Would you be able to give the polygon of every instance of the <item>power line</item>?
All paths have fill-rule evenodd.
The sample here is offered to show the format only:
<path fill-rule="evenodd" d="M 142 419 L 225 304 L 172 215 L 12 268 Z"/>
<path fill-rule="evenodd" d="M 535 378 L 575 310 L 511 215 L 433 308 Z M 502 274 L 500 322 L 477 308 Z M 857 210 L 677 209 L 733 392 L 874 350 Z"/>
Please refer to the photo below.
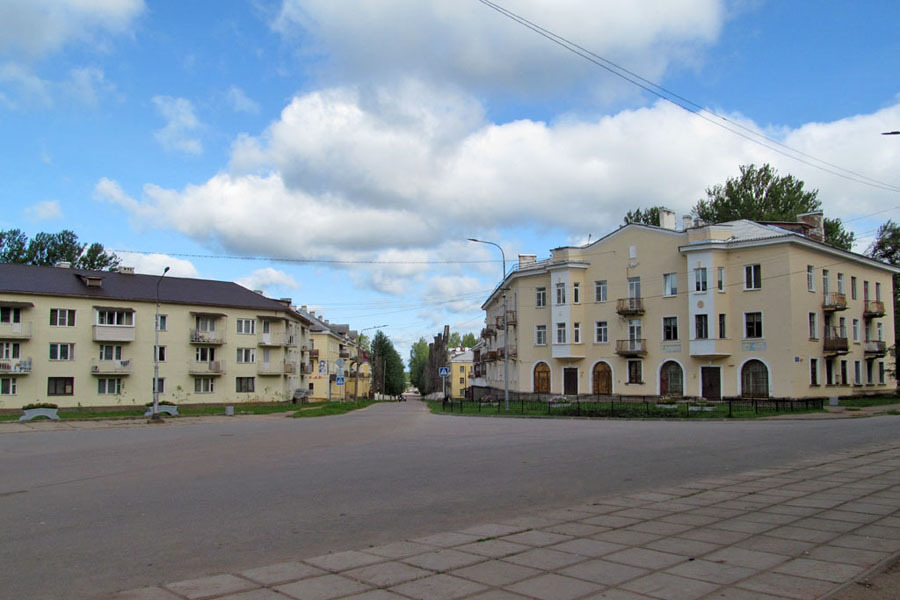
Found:
<path fill-rule="evenodd" d="M 115 253 L 127 253 L 148 255 L 153 254 L 166 254 L 167 256 L 189 258 L 208 258 L 253 261 L 265 261 L 304 264 L 387 264 L 410 265 L 469 264 L 492 264 L 502 262 L 496 259 L 484 260 L 424 260 L 420 261 L 404 260 L 321 259 L 311 258 L 293 258 L 258 256 L 225 255 L 190 253 L 181 253 L 118 249 L 108 249 Z"/>

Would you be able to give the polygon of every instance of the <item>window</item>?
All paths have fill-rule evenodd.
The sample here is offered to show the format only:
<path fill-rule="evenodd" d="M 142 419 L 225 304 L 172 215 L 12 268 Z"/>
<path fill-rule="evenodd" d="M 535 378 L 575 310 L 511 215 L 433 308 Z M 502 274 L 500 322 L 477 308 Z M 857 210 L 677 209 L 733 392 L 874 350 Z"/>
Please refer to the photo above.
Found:
<path fill-rule="evenodd" d="M 270 332 L 270 328 L 271 322 L 268 320 L 262 320 L 261 323 L 262 333 L 265 334 L 269 334 Z"/>
<path fill-rule="evenodd" d="M 546 325 L 537 325 L 535 329 L 535 345 L 539 345 L 542 346 L 547 344 L 547 336 Z"/>
<path fill-rule="evenodd" d="M 196 362 L 210 362 L 215 360 L 215 348 L 205 347 L 197 347 L 195 353 L 195 358 Z"/>
<path fill-rule="evenodd" d="M 864 280 L 863 285 L 863 297 L 864 301 L 868 302 L 869 300 L 869 282 Z"/>
<path fill-rule="evenodd" d="M 837 288 L 838 293 L 843 294 L 845 293 L 845 282 L 843 273 L 837 273 Z"/>
<path fill-rule="evenodd" d="M 807 265 L 807 281 L 808 291 L 812 292 L 816 291 L 815 290 L 814 267 L 811 265 Z"/>
<path fill-rule="evenodd" d="M 577 322 L 573 324 L 573 344 L 580 344 L 581 342 L 580 327 L 580 323 Z"/>
<path fill-rule="evenodd" d="M 253 319 L 236 319 L 237 333 L 240 334 L 248 334 L 252 335 L 255 334 L 255 329 L 256 321 Z"/>
<path fill-rule="evenodd" d="M 217 330 L 215 326 L 216 318 L 212 317 L 198 316 L 196 319 L 196 330 L 199 332 L 214 332 Z"/>
<path fill-rule="evenodd" d="M 465 371 L 465 367 L 462 365 L 459 366 L 459 371 L 460 373 L 464 373 Z"/>
<path fill-rule="evenodd" d="M 59 327 L 75 327 L 75 310 L 63 309 L 51 309 L 50 314 L 50 326 Z"/>
<path fill-rule="evenodd" d="M 167 354 L 167 346 L 157 346 L 156 349 L 156 354 L 154 360 L 161 362 L 165 362 Z"/>
<path fill-rule="evenodd" d="M 628 279 L 628 298 L 641 298 L 641 286 L 640 277 L 632 277 Z"/>
<path fill-rule="evenodd" d="M 607 284 L 606 280 L 595 281 L 595 302 L 607 302 Z"/>
<path fill-rule="evenodd" d="M 48 377 L 48 387 L 47 396 L 68 396 L 74 394 L 74 377 Z"/>
<path fill-rule="evenodd" d="M 580 283 L 575 282 L 577 283 L 573 283 L 573 303 L 575 304 L 579 304 L 580 302 Z"/>
<path fill-rule="evenodd" d="M 97 325 L 134 327 L 134 313 L 130 311 L 120 310 L 97 310 Z"/>
<path fill-rule="evenodd" d="M 556 291 L 556 304 L 561 305 L 566 304 L 566 287 L 565 283 L 557 283 L 555 287 Z"/>
<path fill-rule="evenodd" d="M 669 273 L 663 275 L 664 281 L 663 280 L 664 285 L 663 294 L 665 296 L 675 296 L 677 293 L 677 273 Z"/>
<path fill-rule="evenodd" d="M 669 341 L 678 340 L 677 317 L 663 317 L 663 340 Z"/>
<path fill-rule="evenodd" d="M 748 290 L 761 289 L 761 265 L 757 264 L 745 266 L 745 289 Z"/>
<path fill-rule="evenodd" d="M 874 378 L 873 369 L 874 361 L 868 360 L 866 363 L 866 383 L 870 385 L 874 383 Z"/>
<path fill-rule="evenodd" d="M 255 377 L 236 377 L 236 392 L 243 393 L 249 393 L 255 391 Z"/>
<path fill-rule="evenodd" d="M 165 378 L 159 378 L 156 380 L 159 384 L 155 387 L 158 389 L 159 394 L 161 394 L 165 393 Z M 153 385 L 152 383 L 151 386 Z"/>
<path fill-rule="evenodd" d="M 875 286 L 875 291 L 876 301 L 880 302 L 882 300 L 881 287 L 881 283 L 876 281 Z"/>
<path fill-rule="evenodd" d="M 16 307 L 4 307 L 0 307 L 0 323 L 21 323 L 21 309 Z"/>
<path fill-rule="evenodd" d="M 823 269 L 822 273 L 823 277 L 823 293 L 828 294 L 830 290 L 829 271 L 827 269 Z"/>
<path fill-rule="evenodd" d="M 120 360 L 122 359 L 122 350 L 124 348 L 120 345 L 99 345 L 99 360 L 103 361 Z"/>
<path fill-rule="evenodd" d="M 462 377 L 459 378 L 459 383 L 460 385 L 464 385 L 465 381 L 466 380 Z"/>
<path fill-rule="evenodd" d="M 237 352 L 236 363 L 255 363 L 255 348 L 237 348 Z"/>
<path fill-rule="evenodd" d="M 698 268 L 694 270 L 695 282 L 695 291 L 700 292 L 705 292 L 707 289 L 707 272 L 706 268 Z"/>
<path fill-rule="evenodd" d="M 556 332 L 557 332 L 556 341 L 557 344 L 566 344 L 566 323 L 562 322 L 557 323 Z"/>
<path fill-rule="evenodd" d="M 643 383 L 642 374 L 642 360 L 627 360 L 628 378 L 627 383 L 634 384 L 638 384 Z"/>
<path fill-rule="evenodd" d="M 818 374 L 818 358 L 809 358 L 810 372 L 810 385 L 814 386 L 819 385 Z"/>
<path fill-rule="evenodd" d="M 642 323 L 640 319 L 632 319 L 628 321 L 628 339 L 631 341 L 642 340 Z"/>
<path fill-rule="evenodd" d="M 745 313 L 745 328 L 746 338 L 763 338 L 762 319 L 762 312 L 751 312 L 749 313 Z"/>
<path fill-rule="evenodd" d="M 15 377 L 2 377 L 0 380 L 0 395 L 15 395 L 17 392 L 17 382 Z"/>
<path fill-rule="evenodd" d="M 719 339 L 726 339 L 726 315 L 721 313 L 718 315 L 719 329 Z"/>
<path fill-rule="evenodd" d="M 854 360 L 854 385 L 861 385 L 862 383 L 861 362 L 858 360 Z"/>
<path fill-rule="evenodd" d="M 167 315 L 163 314 L 159 314 L 157 322 L 157 331 L 167 331 Z"/>
<path fill-rule="evenodd" d="M 847 336 L 846 323 L 846 319 L 842 316 L 839 320 L 839 337 L 844 338 L 848 337 Z"/>
<path fill-rule="evenodd" d="M 215 377 L 196 377 L 194 380 L 194 389 L 195 393 L 213 393 L 215 385 Z"/>
<path fill-rule="evenodd" d="M 122 389 L 122 378 L 118 377 L 112 378 L 98 378 L 98 394 L 103 395 L 116 395 L 121 393 Z"/>
<path fill-rule="evenodd" d="M 879 322 L 876 325 L 877 342 L 878 341 L 884 341 L 883 332 L 883 323 Z"/>
<path fill-rule="evenodd" d="M 848 362 L 845 358 L 840 361 L 840 385 L 847 385 L 849 381 L 848 376 Z"/>
<path fill-rule="evenodd" d="M 608 343 L 608 326 L 606 321 L 596 321 L 595 324 L 595 343 Z"/>
<path fill-rule="evenodd" d="M 717 267 L 717 290 L 720 292 L 725 292 L 726 283 L 725 280 L 725 267 Z"/>
<path fill-rule="evenodd" d="M 855 276 L 851 276 L 851 299 L 857 299 L 857 279 Z"/>
<path fill-rule="evenodd" d="M 860 332 L 859 327 L 859 319 L 852 319 L 852 334 L 854 342 L 859 342 L 860 338 L 859 337 Z"/>
<path fill-rule="evenodd" d="M 536 288 L 536 307 L 546 307 L 546 288 L 542 287 L 538 287 L 540 288 Z"/>
<path fill-rule="evenodd" d="M 818 339 L 818 334 L 817 313 L 813 312 L 808 313 L 809 325 L 809 339 Z"/>
<path fill-rule="evenodd" d="M 50 360 L 54 360 L 65 361 L 74 360 L 74 344 L 66 343 L 50 343 L 49 356 Z"/>
<path fill-rule="evenodd" d="M 879 380 L 879 384 L 885 384 L 885 366 L 883 361 L 879 361 L 878 366 Z"/>
<path fill-rule="evenodd" d="M 20 344 L 17 342 L 0 342 L 0 359 L 8 360 L 11 359 L 18 359 L 20 356 Z"/>
<path fill-rule="evenodd" d="M 709 337 L 708 332 L 708 315 L 704 314 L 695 315 L 695 339 L 706 339 Z"/>

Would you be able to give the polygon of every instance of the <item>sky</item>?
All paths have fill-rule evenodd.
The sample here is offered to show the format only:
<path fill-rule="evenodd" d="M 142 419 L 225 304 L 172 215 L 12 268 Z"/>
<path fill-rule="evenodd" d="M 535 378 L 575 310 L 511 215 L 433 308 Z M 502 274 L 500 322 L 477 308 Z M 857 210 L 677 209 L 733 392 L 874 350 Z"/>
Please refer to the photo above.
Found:
<path fill-rule="evenodd" d="M 881 222 L 900 219 L 900 137 L 880 134 L 900 129 L 900 39 L 896 34 L 900 5 L 895 1 L 834 2 L 742 0 L 542 1 L 534 0 L 196 0 L 185 2 L 142 0 L 3 0 L 0 5 L 0 229 L 20 228 L 29 235 L 72 229 L 83 242 L 100 242 L 140 272 L 228 280 L 304 306 L 332 321 L 360 329 L 381 326 L 404 357 L 419 337 L 429 340 L 447 325 L 463 334 L 483 327 L 481 304 L 501 278 L 500 250 L 467 238 L 487 239 L 502 246 L 510 269 L 521 252 L 547 258 L 551 248 L 594 240 L 616 229 L 629 209 L 661 205 L 686 215 L 708 188 L 738 174 L 740 165 L 768 163 L 817 190 L 826 216 L 841 218 L 858 239 L 854 251 L 865 252 Z M 642 88 L 599 66 L 609 61 L 641 77 Z M 552 33 L 576 44 L 593 62 L 547 39 Z M 504 9 L 527 20 L 545 36 L 514 21 Z M 691 108 L 692 112 L 649 92 L 647 88 Z"/>

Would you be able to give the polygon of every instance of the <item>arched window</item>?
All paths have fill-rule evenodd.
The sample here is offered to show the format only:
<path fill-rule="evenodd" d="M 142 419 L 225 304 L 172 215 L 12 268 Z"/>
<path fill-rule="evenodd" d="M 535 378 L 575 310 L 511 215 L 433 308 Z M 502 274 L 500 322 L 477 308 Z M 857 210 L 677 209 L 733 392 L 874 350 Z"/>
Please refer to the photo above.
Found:
<path fill-rule="evenodd" d="M 673 361 L 666 361 L 663 365 L 660 371 L 660 395 L 669 396 L 682 396 L 684 392 L 683 375 L 683 371 L 680 365 Z"/>
<path fill-rule="evenodd" d="M 612 374 L 610 366 L 604 362 L 599 362 L 594 366 L 592 379 L 593 383 L 593 395 L 607 395 L 612 393 Z"/>
<path fill-rule="evenodd" d="M 742 387 L 742 396 L 747 397 L 768 397 L 769 393 L 769 385 L 768 370 L 765 364 L 758 360 L 754 359 L 748 361 L 743 365 L 741 373 Z"/>
<path fill-rule="evenodd" d="M 545 363 L 540 363 L 535 367 L 534 374 L 534 393 L 550 393 L 550 367 Z"/>

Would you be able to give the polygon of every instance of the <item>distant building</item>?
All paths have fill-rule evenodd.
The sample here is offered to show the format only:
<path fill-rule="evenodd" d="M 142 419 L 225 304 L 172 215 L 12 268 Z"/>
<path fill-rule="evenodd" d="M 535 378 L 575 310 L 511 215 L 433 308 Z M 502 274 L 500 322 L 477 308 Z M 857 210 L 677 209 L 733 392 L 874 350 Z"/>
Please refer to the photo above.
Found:
<path fill-rule="evenodd" d="M 299 311 L 311 320 L 310 330 L 311 350 L 311 374 L 309 378 L 309 397 L 313 400 L 345 400 L 368 397 L 371 381 L 371 372 L 368 354 L 358 345 L 358 333 L 345 324 L 334 324 L 312 312 L 307 312 L 305 305 Z M 343 376 L 343 385 L 338 384 L 338 376 Z"/>
<path fill-rule="evenodd" d="M 474 359 L 474 352 L 470 349 L 461 349 L 451 350 L 449 363 L 450 369 L 450 374 L 448 384 L 449 393 L 452 398 L 459 398 L 466 397 L 469 386 L 469 379 L 473 371 Z"/>

